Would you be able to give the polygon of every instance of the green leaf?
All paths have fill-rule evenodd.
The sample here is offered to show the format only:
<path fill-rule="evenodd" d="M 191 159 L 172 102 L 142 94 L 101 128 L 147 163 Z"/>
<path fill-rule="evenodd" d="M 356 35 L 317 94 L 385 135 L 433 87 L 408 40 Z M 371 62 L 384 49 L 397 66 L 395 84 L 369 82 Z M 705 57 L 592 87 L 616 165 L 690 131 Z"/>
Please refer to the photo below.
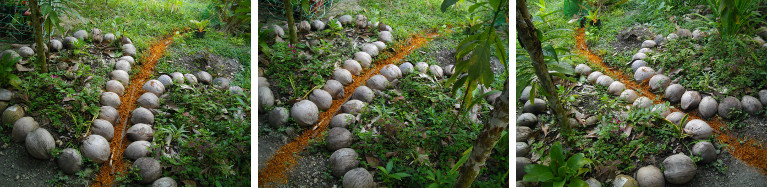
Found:
<path fill-rule="evenodd" d="M 564 165 L 565 161 L 562 146 L 560 142 L 555 142 L 553 146 L 550 148 L 549 153 L 549 157 L 551 157 L 551 159 L 550 166 L 554 169 L 558 169 L 560 165 Z"/>
<path fill-rule="evenodd" d="M 432 183 L 428 185 L 427 188 L 439 188 L 439 184 L 437 183 Z"/>
<path fill-rule="evenodd" d="M 555 177 L 554 176 L 550 168 L 546 166 L 537 164 L 530 164 L 532 165 L 527 165 L 524 170 L 527 174 L 523 177 L 523 181 L 526 182 L 545 182 L 553 179 Z"/>
<path fill-rule="evenodd" d="M 444 0 L 441 5 L 441 11 L 444 12 L 452 5 L 458 2 L 458 0 Z"/>
<path fill-rule="evenodd" d="M 391 176 L 398 180 L 401 180 L 401 178 L 408 177 L 412 176 L 411 175 L 406 173 L 399 172 L 399 173 L 392 174 L 389 176 Z"/>
<path fill-rule="evenodd" d="M 469 148 L 462 153 L 462 156 L 452 169 L 449 172 L 449 174 L 453 174 L 457 172 L 457 171 L 467 160 L 470 155 L 471 151 L 473 150 L 473 146 Z"/>
<path fill-rule="evenodd" d="M 553 183 L 553 187 L 563 187 L 565 185 L 566 181 L 565 179 L 560 179 L 562 180 L 554 181 Z"/>
<path fill-rule="evenodd" d="M 584 181 L 577 178 L 572 178 L 567 186 L 570 187 L 589 187 L 589 184 Z"/>
<path fill-rule="evenodd" d="M 392 170 L 393 166 L 393 160 L 389 160 L 386 165 L 386 171 L 389 172 Z"/>
<path fill-rule="evenodd" d="M 591 163 L 590 159 L 585 158 L 583 153 L 579 153 L 572 156 L 567 160 L 566 165 L 569 168 L 573 170 L 581 168 L 585 165 L 589 164 Z"/>

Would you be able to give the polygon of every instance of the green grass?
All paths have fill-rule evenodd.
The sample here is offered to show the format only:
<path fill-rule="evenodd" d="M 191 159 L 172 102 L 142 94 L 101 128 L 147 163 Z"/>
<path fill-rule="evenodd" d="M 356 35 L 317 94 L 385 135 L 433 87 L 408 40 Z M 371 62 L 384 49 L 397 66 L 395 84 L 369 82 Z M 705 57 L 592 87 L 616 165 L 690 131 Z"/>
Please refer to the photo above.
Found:
<path fill-rule="evenodd" d="M 457 101 L 446 94 L 449 88 L 434 87 L 430 81 L 418 79 L 416 75 L 411 75 L 399 80 L 403 99 L 388 100 L 378 97 L 367 106 L 367 110 L 362 113 L 362 123 L 352 124 L 350 130 L 360 138 L 352 146 L 360 155 L 374 157 L 380 161 L 378 165 L 384 165 L 390 161 L 394 161 L 392 171 L 405 173 L 413 175 L 398 181 L 387 182 L 386 186 L 394 187 L 410 185 L 425 186 L 436 181 L 427 178 L 428 173 L 439 174 L 449 182 L 453 182 L 455 177 L 447 176 L 446 172 L 450 170 L 453 164 L 459 160 L 465 150 L 473 146 L 482 125 L 471 123 L 465 115 L 454 109 L 454 105 Z M 497 186 L 505 183 L 505 177 L 500 175 L 508 172 L 508 158 L 506 160 L 508 144 L 499 142 L 488 161 L 476 183 L 481 184 L 480 182 Z M 363 126 L 374 119 L 379 119 L 371 125 L 378 130 L 379 134 L 373 134 L 369 128 L 366 132 L 361 131 Z M 384 181 L 385 177 L 376 176 L 376 181 Z M 484 114 L 490 109 L 482 108 L 480 113 Z M 393 97 L 397 97 L 395 93 L 387 91 Z M 363 157 L 363 164 L 369 165 Z"/>

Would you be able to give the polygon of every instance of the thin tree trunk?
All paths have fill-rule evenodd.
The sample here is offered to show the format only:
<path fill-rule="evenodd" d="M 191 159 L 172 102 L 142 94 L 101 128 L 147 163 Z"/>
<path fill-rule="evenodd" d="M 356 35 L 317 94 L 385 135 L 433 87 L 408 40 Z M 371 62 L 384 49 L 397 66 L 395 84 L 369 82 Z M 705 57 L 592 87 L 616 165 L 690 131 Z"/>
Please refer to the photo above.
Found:
<path fill-rule="evenodd" d="M 531 57 L 534 70 L 541 83 L 543 90 L 549 95 L 545 95 L 548 100 L 548 104 L 553 110 L 557 121 L 564 133 L 566 135 L 570 134 L 570 128 L 569 121 L 566 116 L 563 106 L 559 98 L 546 64 L 543 59 L 542 47 L 540 39 L 537 35 L 536 29 L 531 20 L 531 16 L 527 8 L 526 0 L 517 0 L 516 11 L 517 9 L 517 20 L 516 22 L 518 39 L 523 47 Z"/>
<path fill-rule="evenodd" d="M 508 80 L 506 80 L 502 94 L 496 100 L 493 105 L 494 107 L 479 136 L 477 141 L 474 145 L 470 155 L 466 162 L 460 169 L 460 174 L 454 186 L 457 188 L 465 188 L 470 187 L 476 177 L 479 173 L 481 169 L 485 164 L 485 160 L 488 158 L 500 137 L 503 131 L 507 129 L 509 120 L 509 100 L 510 98 L 508 86 L 509 85 Z"/>
<path fill-rule="evenodd" d="M 32 11 L 31 16 L 31 20 L 35 38 L 37 59 L 37 64 L 43 73 L 48 73 L 47 61 L 47 57 L 44 46 L 43 41 L 43 34 L 41 20 L 40 21 L 41 15 L 40 8 L 37 0 L 30 0 L 29 3 L 31 11 Z"/>
<path fill-rule="evenodd" d="M 295 23 L 293 15 L 293 10 L 291 0 L 283 0 L 286 12 L 286 16 L 288 20 L 289 38 L 291 40 L 289 40 L 291 44 L 295 44 L 298 43 L 297 38 Z"/>

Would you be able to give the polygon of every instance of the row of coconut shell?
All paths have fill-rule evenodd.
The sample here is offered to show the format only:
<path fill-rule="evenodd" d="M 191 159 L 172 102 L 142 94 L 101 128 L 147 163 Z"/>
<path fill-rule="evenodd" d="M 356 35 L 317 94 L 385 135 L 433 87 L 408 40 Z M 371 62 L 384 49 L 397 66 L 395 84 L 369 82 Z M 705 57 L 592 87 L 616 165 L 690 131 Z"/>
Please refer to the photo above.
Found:
<path fill-rule="evenodd" d="M 620 175 L 612 182 L 616 186 L 665 186 L 666 181 L 673 184 L 684 184 L 690 181 L 695 175 L 697 169 L 692 159 L 683 153 L 679 153 L 668 157 L 663 161 L 664 171 L 652 165 L 646 166 L 639 169 L 636 173 L 634 177 L 627 175 Z M 590 67 L 584 64 L 580 64 L 575 67 L 575 72 L 583 76 L 588 75 L 587 80 L 589 83 L 600 85 L 608 88 L 608 93 L 615 96 L 626 102 L 632 102 L 632 108 L 649 108 L 654 106 L 652 100 L 646 97 L 639 97 L 635 90 L 626 89 L 624 84 L 613 80 L 612 78 L 597 71 L 592 72 Z M 712 162 L 716 160 L 716 150 L 713 144 L 705 140 L 711 137 L 713 133 L 713 129 L 704 121 L 699 119 L 694 119 L 681 123 L 686 133 L 690 134 L 692 138 L 699 141 L 693 146 L 692 154 L 701 157 L 701 162 L 706 163 Z M 660 114 L 671 122 L 679 125 L 684 116 L 683 112 L 672 112 L 667 108 L 655 106 L 654 110 L 660 110 Z M 651 89 L 656 90 L 652 86 Z"/>
<path fill-rule="evenodd" d="M 731 96 L 725 97 L 722 101 L 718 101 L 712 97 L 697 91 L 692 90 L 688 90 L 679 84 L 672 84 L 670 78 L 665 75 L 656 73 L 654 69 L 650 68 L 644 60 L 649 57 L 644 53 L 652 53 L 651 48 L 657 46 L 655 41 L 651 40 L 647 40 L 642 43 L 642 48 L 632 57 L 631 68 L 635 71 L 634 78 L 637 82 L 642 82 L 649 79 L 649 85 L 652 90 L 656 91 L 665 90 L 664 97 L 673 103 L 680 103 L 680 107 L 684 110 L 692 110 L 697 109 L 703 119 L 709 119 L 717 115 L 725 119 L 733 119 L 735 111 L 745 110 L 749 115 L 758 116 L 765 105 L 767 105 L 767 88 L 758 92 L 758 98 L 748 95 L 743 96 L 740 100 Z"/>
<path fill-rule="evenodd" d="M 308 33 L 312 31 L 320 31 L 331 28 L 327 24 L 336 24 L 336 27 L 351 26 L 358 29 L 378 28 L 379 41 L 388 43 L 393 41 L 392 29 L 390 26 L 380 22 L 375 22 L 369 21 L 365 15 L 357 15 L 355 19 L 350 15 L 344 15 L 337 18 L 331 18 L 324 22 L 321 20 L 314 20 L 310 22 L 306 20 L 296 23 L 295 24 L 296 31 L 300 33 Z M 267 26 L 263 26 L 261 30 L 272 29 L 272 34 L 277 42 L 282 42 L 286 34 L 289 29 L 287 24 L 280 26 L 275 25 Z"/>

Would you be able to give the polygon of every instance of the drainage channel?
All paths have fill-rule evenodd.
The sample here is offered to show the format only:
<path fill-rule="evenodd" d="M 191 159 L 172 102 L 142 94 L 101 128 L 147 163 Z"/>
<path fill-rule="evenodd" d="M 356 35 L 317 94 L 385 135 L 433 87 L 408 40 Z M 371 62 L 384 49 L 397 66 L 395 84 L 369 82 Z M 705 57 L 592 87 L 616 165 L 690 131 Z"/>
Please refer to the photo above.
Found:
<path fill-rule="evenodd" d="M 387 65 L 397 63 L 414 50 L 419 48 L 430 39 L 439 36 L 437 33 L 430 33 L 423 35 L 413 35 L 405 45 L 397 44 L 393 48 L 396 53 L 384 52 L 389 55 L 387 59 L 376 62 L 374 67 L 368 70 L 363 74 L 353 77 L 354 82 L 349 85 L 344 87 L 344 91 L 346 98 L 342 100 L 334 100 L 330 108 L 326 111 L 321 113 L 317 124 L 302 134 L 293 141 L 282 146 L 277 150 L 273 157 L 267 160 L 263 168 L 259 169 L 258 178 L 258 186 L 266 186 L 287 183 L 287 176 L 286 172 L 294 166 L 300 157 L 298 154 L 306 148 L 310 140 L 317 138 L 323 138 L 325 130 L 329 124 L 331 119 L 339 110 L 342 105 L 351 98 L 352 94 L 356 88 L 362 85 L 371 77 L 377 74 L 381 69 Z"/>
<path fill-rule="evenodd" d="M 716 139 L 727 146 L 728 151 L 739 160 L 743 161 L 750 166 L 758 168 L 762 174 L 767 175 L 767 148 L 763 142 L 755 138 L 739 138 L 728 131 L 724 123 L 719 118 L 713 118 L 708 121 L 700 117 L 698 112 L 690 109 L 687 113 L 691 119 L 699 119 L 705 121 L 709 124 L 716 134 Z M 602 58 L 592 52 L 586 44 L 584 30 L 583 28 L 578 28 L 575 34 L 576 46 L 578 53 L 589 59 L 591 66 L 601 67 L 603 73 L 625 84 L 626 89 L 632 89 L 644 96 L 652 100 L 654 104 L 659 104 L 665 102 L 650 91 L 649 84 L 649 79 L 641 83 L 637 83 L 627 75 L 620 71 L 622 70 L 612 68 L 604 64 Z M 675 108 L 671 111 L 681 111 L 679 108 Z"/>
<path fill-rule="evenodd" d="M 130 78 L 130 83 L 126 89 L 126 94 L 121 99 L 121 104 L 118 109 L 120 122 L 114 128 L 114 135 L 120 135 L 114 137 L 110 143 L 110 147 L 111 155 L 108 161 L 103 164 L 97 173 L 97 176 L 91 185 L 95 187 L 114 186 L 115 174 L 126 171 L 128 165 L 124 159 L 123 154 L 128 145 L 128 141 L 125 137 L 125 132 L 127 128 L 128 119 L 131 112 L 136 106 L 136 99 L 145 92 L 142 88 L 143 84 L 151 77 L 154 72 L 156 63 L 163 54 L 166 47 L 173 42 L 173 37 L 177 34 L 174 30 L 173 34 L 153 43 L 149 50 L 150 54 L 141 60 L 142 65 L 139 73 Z"/>

